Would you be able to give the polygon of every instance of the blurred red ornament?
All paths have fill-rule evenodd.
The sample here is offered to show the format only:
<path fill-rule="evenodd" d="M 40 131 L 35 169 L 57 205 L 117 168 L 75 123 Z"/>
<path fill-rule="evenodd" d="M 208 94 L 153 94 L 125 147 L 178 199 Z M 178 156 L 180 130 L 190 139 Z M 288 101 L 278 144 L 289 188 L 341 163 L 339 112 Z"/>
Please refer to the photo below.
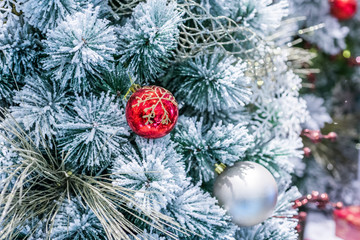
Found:
<path fill-rule="evenodd" d="M 340 20 L 346 20 L 352 18 L 355 14 L 357 10 L 357 0 L 329 0 L 331 10 L 331 14 L 335 17 Z"/>
<path fill-rule="evenodd" d="M 178 105 L 173 95 L 167 90 L 161 87 L 155 86 L 146 86 L 142 87 L 132 94 L 127 103 L 126 108 L 126 119 L 131 129 L 137 134 L 145 138 L 152 138 L 150 139 L 160 138 L 168 134 L 174 128 L 178 118 Z"/>
<path fill-rule="evenodd" d="M 360 238 L 360 206 L 348 206 L 350 207 L 345 207 L 341 209 L 335 209 L 334 212 L 334 217 L 336 225 L 336 236 L 337 236 L 345 240 L 359 240 Z"/>

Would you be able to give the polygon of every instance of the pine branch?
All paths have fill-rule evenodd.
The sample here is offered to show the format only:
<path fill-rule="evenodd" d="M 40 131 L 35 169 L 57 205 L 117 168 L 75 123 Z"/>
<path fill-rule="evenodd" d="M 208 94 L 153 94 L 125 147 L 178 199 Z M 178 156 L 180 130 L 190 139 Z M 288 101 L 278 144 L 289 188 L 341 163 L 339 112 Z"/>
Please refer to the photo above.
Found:
<path fill-rule="evenodd" d="M 116 38 L 114 32 L 114 27 L 110 26 L 110 21 L 98 18 L 99 10 L 99 6 L 92 10 L 91 6 L 82 12 L 78 12 L 72 15 L 67 16 L 56 28 L 48 31 L 47 35 L 47 39 L 43 41 L 46 47 L 44 52 L 49 56 L 42 61 L 45 69 L 51 71 L 53 77 L 61 82 L 61 86 L 66 86 L 69 81 L 71 86 L 76 92 L 84 91 L 88 91 L 90 86 L 91 80 L 95 76 L 99 77 L 99 75 L 102 71 L 109 70 L 115 53 L 115 46 Z"/>
<path fill-rule="evenodd" d="M 21 163 L 7 178 L 0 196 L 0 220 L 1 226 L 0 239 L 15 239 L 28 224 L 28 219 L 40 219 L 45 225 L 46 239 L 52 239 L 52 231 L 61 215 L 58 215 L 65 198 L 71 199 L 75 196 L 80 197 L 85 207 L 88 206 L 98 219 L 109 240 L 122 239 L 130 239 L 129 235 L 135 237 L 141 230 L 124 218 L 123 211 L 136 217 L 173 239 L 177 239 L 175 235 L 163 227 L 185 232 L 182 227 L 170 218 L 150 208 L 143 210 L 151 221 L 139 216 L 135 210 L 123 207 L 130 204 L 142 209 L 136 202 L 134 196 L 135 191 L 122 187 L 113 186 L 106 176 L 93 177 L 84 175 L 73 174 L 65 169 L 64 161 L 60 161 L 52 156 L 48 148 L 46 156 L 37 148 L 32 140 L 12 118 L 11 124 L 3 121 L 1 128 L 4 132 L 3 136 L 11 145 L 13 149 L 21 158 Z M 35 229 L 30 229 L 27 235 L 33 235 Z M 11 186 L 12 179 L 15 178 L 15 184 Z"/>

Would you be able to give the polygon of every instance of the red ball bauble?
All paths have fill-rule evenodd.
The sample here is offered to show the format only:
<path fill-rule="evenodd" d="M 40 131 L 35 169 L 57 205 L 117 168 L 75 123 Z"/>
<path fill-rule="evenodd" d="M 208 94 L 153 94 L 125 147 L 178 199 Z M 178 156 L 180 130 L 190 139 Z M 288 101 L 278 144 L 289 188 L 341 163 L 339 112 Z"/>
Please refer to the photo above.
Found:
<path fill-rule="evenodd" d="M 357 8 L 357 0 L 329 0 L 331 8 L 331 14 L 335 17 L 340 20 L 346 20 L 351 18 L 355 15 Z"/>
<path fill-rule="evenodd" d="M 126 119 L 131 129 L 137 134 L 145 138 L 149 138 L 153 139 L 162 137 L 168 134 L 174 128 L 178 118 L 178 105 L 173 95 L 167 90 L 161 87 L 155 86 L 145 86 L 133 93 L 129 99 L 126 106 Z"/>

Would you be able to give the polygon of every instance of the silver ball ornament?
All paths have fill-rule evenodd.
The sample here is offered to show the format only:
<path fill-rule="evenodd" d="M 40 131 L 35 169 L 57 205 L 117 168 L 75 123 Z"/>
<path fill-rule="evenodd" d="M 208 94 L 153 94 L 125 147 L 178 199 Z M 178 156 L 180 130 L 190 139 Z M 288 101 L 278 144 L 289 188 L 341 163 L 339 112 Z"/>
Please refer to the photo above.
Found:
<path fill-rule="evenodd" d="M 277 201 L 278 191 L 277 183 L 271 173 L 266 168 L 259 164 L 247 161 L 244 161 L 236 163 L 232 166 L 225 169 L 215 180 L 213 193 L 218 200 L 220 205 L 223 206 L 232 217 L 233 222 L 239 226 L 252 226 L 262 222 L 272 215 L 274 209 Z"/>

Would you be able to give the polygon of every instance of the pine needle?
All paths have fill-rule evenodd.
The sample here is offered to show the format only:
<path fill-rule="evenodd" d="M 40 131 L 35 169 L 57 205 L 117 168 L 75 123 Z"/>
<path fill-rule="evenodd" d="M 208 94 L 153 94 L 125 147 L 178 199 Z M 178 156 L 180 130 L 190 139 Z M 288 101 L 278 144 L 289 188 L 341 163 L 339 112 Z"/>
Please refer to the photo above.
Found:
<path fill-rule="evenodd" d="M 46 146 L 42 146 L 45 151 L 41 151 L 22 128 L 5 109 L 0 109 L 0 111 L 7 119 L 1 119 L 0 134 L 11 144 L 12 150 L 18 154 L 21 159 L 21 163 L 7 168 L 8 176 L 4 182 L 4 187 L 0 195 L 0 239 L 15 239 L 28 224 L 29 220 L 38 219 L 39 223 L 35 224 L 35 228 L 29 231 L 29 236 L 33 234 L 40 222 L 45 222 L 47 239 L 50 239 L 51 233 L 55 218 L 64 200 L 79 197 L 85 208 L 89 207 L 100 221 L 109 240 L 125 239 L 130 240 L 130 236 L 139 239 L 136 235 L 143 231 L 126 219 L 124 214 L 131 215 L 165 234 L 172 239 L 177 239 L 177 235 L 165 229 L 171 229 L 189 235 L 189 232 L 172 219 L 152 209 L 143 209 L 137 202 L 134 196 L 136 191 L 117 186 L 113 186 L 111 180 L 108 176 L 90 176 L 75 174 L 65 169 L 64 164 L 51 154 L 51 150 Z M 135 206 L 129 209 L 128 205 Z"/>

